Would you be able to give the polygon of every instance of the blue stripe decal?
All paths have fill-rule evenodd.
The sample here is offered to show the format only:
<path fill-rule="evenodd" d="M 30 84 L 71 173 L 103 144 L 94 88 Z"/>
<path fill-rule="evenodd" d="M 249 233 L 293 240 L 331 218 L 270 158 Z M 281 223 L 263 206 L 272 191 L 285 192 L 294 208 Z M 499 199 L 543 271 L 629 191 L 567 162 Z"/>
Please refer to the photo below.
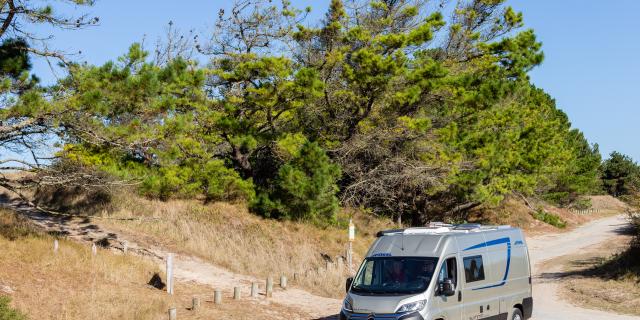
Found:
<path fill-rule="evenodd" d="M 487 247 L 501 244 L 505 243 L 509 243 L 510 245 L 510 238 L 506 237 L 505 238 L 501 238 L 493 240 L 488 242 L 484 242 L 474 246 L 468 248 L 463 250 L 466 251 Z"/>
<path fill-rule="evenodd" d="M 516 245 L 524 245 L 524 242 L 522 240 L 518 240 L 513 244 Z"/>
<path fill-rule="evenodd" d="M 473 290 L 479 290 L 497 287 L 504 286 L 508 277 L 509 272 L 510 268 L 511 252 L 511 241 L 509 237 L 504 237 L 506 238 L 501 238 L 478 244 L 465 249 L 462 251 L 466 251 L 493 246 L 503 244 L 507 244 L 507 257 L 506 270 L 503 278 L 501 282 L 497 284 L 478 288 L 474 288 Z"/>

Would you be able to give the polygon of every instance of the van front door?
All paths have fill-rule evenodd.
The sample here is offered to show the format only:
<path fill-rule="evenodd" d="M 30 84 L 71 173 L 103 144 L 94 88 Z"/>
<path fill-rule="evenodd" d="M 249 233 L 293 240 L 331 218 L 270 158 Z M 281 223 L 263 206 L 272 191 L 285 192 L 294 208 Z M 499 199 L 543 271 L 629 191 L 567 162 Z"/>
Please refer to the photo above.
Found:
<path fill-rule="evenodd" d="M 459 268 L 456 257 L 451 257 L 445 258 L 437 275 L 435 293 L 435 299 L 439 310 L 432 319 L 436 319 L 443 318 L 449 320 L 461 320 L 462 318 L 463 303 L 460 282 Z M 454 294 L 450 296 L 446 295 L 439 290 L 439 284 L 444 282 L 446 280 L 452 280 L 454 287 Z"/>

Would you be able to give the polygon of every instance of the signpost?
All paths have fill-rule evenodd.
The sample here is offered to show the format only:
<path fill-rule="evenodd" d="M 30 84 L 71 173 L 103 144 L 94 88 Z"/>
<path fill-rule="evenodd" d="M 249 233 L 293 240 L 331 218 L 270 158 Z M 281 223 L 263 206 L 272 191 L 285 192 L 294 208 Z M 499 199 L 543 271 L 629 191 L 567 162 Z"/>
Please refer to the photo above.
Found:
<path fill-rule="evenodd" d="M 351 218 L 349 222 L 348 235 L 348 240 L 347 258 L 347 262 L 349 270 L 349 275 L 353 275 L 354 271 L 353 270 L 353 242 L 355 239 L 355 226 L 352 221 L 352 219 Z"/>
<path fill-rule="evenodd" d="M 173 253 L 169 253 L 167 257 L 166 264 L 167 288 L 167 292 L 170 296 L 174 294 L 174 289 L 173 268 L 173 263 L 174 257 Z"/>

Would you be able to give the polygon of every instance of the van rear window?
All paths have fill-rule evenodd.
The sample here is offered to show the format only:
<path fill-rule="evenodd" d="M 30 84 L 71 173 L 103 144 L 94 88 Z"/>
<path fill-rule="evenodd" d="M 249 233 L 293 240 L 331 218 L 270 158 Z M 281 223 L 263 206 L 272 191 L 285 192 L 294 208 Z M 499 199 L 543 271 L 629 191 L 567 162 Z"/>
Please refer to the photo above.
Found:
<path fill-rule="evenodd" d="M 477 281 L 481 281 L 485 279 L 483 261 L 482 256 L 478 255 L 476 256 L 465 257 L 463 258 L 465 273 L 466 283 L 476 282 Z"/>

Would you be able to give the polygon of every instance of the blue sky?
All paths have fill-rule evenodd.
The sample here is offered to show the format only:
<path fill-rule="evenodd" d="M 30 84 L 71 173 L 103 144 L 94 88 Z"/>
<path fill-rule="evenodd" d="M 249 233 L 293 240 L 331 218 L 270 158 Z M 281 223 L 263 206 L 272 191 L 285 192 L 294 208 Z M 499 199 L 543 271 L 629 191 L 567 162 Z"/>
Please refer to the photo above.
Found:
<path fill-rule="evenodd" d="M 637 141 L 640 135 L 640 60 L 637 55 L 640 51 L 640 20 L 636 17 L 640 9 L 640 1 L 634 0 L 599 1 L 591 0 L 509 0 L 509 4 L 524 14 L 526 26 L 535 29 L 546 56 L 543 64 L 530 73 L 533 82 L 556 98 L 558 106 L 568 114 L 574 126 L 583 131 L 591 142 L 598 143 L 602 152 L 605 156 L 615 149 L 640 161 L 640 145 Z M 83 51 L 73 58 L 95 64 L 101 64 L 124 53 L 130 44 L 145 38 L 147 43 L 152 44 L 165 32 L 168 21 L 173 21 L 175 26 L 184 31 L 192 29 L 203 35 L 212 28 L 219 8 L 228 6 L 232 1 L 207 0 L 169 1 L 133 0 L 98 0 L 94 7 L 77 11 L 72 7 L 65 8 L 64 13 L 87 12 L 100 17 L 100 25 L 80 31 L 51 31 L 44 28 L 38 31 L 45 34 L 52 33 L 55 37 L 50 43 L 51 47 L 71 52 Z M 312 18 L 320 18 L 329 0 L 308 1 L 293 0 L 294 5 L 314 7 Z M 47 83 L 55 79 L 45 61 L 40 60 L 35 62 L 34 72 Z"/>

